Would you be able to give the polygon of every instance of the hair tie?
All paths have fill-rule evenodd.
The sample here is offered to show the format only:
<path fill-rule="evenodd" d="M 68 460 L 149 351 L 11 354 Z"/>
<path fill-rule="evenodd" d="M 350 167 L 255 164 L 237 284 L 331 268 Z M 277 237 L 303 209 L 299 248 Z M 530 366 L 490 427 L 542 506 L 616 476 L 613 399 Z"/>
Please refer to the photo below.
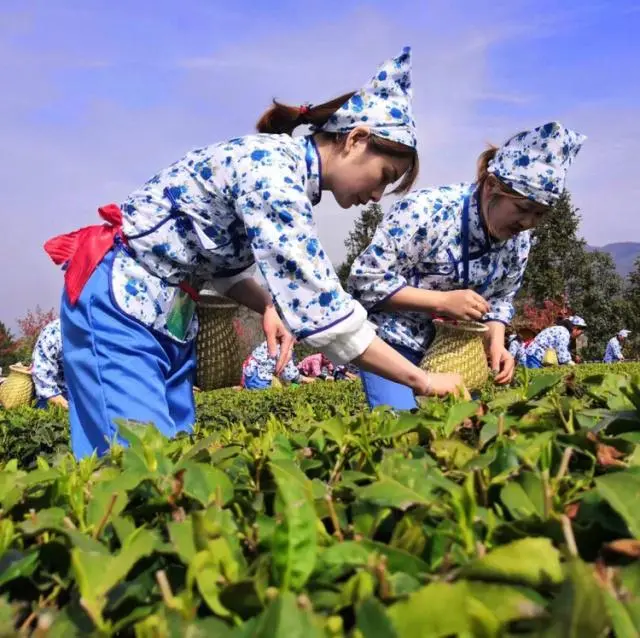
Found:
<path fill-rule="evenodd" d="M 304 120 L 310 111 L 311 105 L 309 104 L 304 104 L 297 108 L 299 109 L 298 119 L 303 120 Z"/>

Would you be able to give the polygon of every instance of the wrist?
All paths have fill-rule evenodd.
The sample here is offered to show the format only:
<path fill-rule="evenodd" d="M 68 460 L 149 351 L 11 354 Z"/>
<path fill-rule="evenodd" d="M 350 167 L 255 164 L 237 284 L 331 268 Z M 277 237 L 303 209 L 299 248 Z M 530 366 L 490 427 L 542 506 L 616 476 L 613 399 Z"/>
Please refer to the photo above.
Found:
<path fill-rule="evenodd" d="M 487 334 L 493 337 L 498 338 L 504 338 L 505 334 L 505 324 L 499 321 L 490 319 L 488 320 L 483 320 L 482 323 L 487 326 L 488 330 Z"/>
<path fill-rule="evenodd" d="M 424 372 L 423 386 L 421 392 L 422 395 L 429 396 L 434 394 L 433 387 L 433 383 L 431 374 Z"/>
<path fill-rule="evenodd" d="M 487 327 L 488 329 L 484 336 L 485 344 L 492 346 L 498 343 L 502 346 L 504 346 L 504 328 L 503 324 L 498 323 L 489 321 L 490 322 L 483 322 Z"/>
<path fill-rule="evenodd" d="M 446 311 L 446 306 L 447 292 L 439 291 L 431 290 L 433 291 L 425 291 L 426 295 L 425 302 L 425 309 L 438 314 L 442 313 Z"/>
<path fill-rule="evenodd" d="M 415 373 L 410 373 L 407 385 L 411 387 L 414 393 L 419 396 L 423 396 L 432 394 L 433 386 L 430 374 L 422 370 L 418 369 Z"/>

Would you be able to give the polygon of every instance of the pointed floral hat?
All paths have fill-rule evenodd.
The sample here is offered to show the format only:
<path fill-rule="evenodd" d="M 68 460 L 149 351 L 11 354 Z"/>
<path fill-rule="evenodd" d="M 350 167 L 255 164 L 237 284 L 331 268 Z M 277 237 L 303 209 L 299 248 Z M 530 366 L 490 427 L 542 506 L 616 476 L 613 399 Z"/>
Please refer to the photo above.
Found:
<path fill-rule="evenodd" d="M 497 152 L 494 158 L 489 162 L 488 172 L 493 174 L 502 182 L 518 193 L 543 205 L 550 206 L 556 202 L 564 190 L 567 171 L 587 137 L 563 126 L 558 122 L 550 122 L 532 130 L 519 133 L 508 140 Z"/>
<path fill-rule="evenodd" d="M 370 81 L 335 112 L 319 130 L 331 133 L 345 133 L 359 126 L 367 126 L 373 134 L 413 148 L 417 147 L 415 124 L 412 107 L 411 68 L 411 47 L 405 47 L 399 55 L 383 63 Z"/>

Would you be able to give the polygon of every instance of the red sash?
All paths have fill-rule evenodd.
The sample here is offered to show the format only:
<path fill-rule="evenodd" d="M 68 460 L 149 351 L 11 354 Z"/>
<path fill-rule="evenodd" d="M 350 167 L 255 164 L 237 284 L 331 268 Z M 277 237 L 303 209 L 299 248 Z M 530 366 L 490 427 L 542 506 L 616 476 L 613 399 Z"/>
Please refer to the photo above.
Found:
<path fill-rule="evenodd" d="M 99 214 L 107 223 L 100 225 L 94 225 L 85 227 L 67 234 L 60 235 L 50 239 L 44 244 L 44 249 L 56 265 L 68 264 L 65 274 L 65 289 L 69 298 L 71 305 L 75 305 L 84 287 L 101 261 L 112 248 L 118 237 L 123 244 L 127 245 L 127 240 L 122 231 L 122 213 L 119 207 L 113 203 L 98 209 Z M 185 281 L 180 284 L 180 288 L 190 296 L 195 302 L 199 300 L 198 292 Z"/>

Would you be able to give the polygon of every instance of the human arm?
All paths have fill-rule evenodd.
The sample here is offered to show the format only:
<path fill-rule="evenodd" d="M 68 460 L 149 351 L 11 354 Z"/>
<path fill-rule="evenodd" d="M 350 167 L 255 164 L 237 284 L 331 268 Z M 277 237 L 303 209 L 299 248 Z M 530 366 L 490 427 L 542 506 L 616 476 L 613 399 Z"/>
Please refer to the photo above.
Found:
<path fill-rule="evenodd" d="M 233 277 L 215 279 L 212 283 L 217 292 L 234 300 L 238 303 L 253 310 L 262 316 L 262 325 L 270 355 L 275 357 L 279 346 L 279 353 L 274 374 L 279 375 L 291 359 L 292 351 L 295 339 L 279 316 L 269 293 L 263 289 L 253 277 L 253 268 L 250 268 Z"/>
<path fill-rule="evenodd" d="M 570 336 L 569 331 L 565 328 L 558 326 L 555 342 L 555 348 L 559 365 L 575 365 L 570 351 Z"/>
<path fill-rule="evenodd" d="M 438 214 L 442 205 L 436 191 L 419 191 L 402 199 L 393 206 L 377 228 L 370 245 L 356 258 L 350 272 L 348 288 L 367 309 L 395 312 L 418 312 L 467 320 L 479 320 L 489 309 L 487 302 L 478 294 L 471 290 L 440 291 L 421 288 L 413 285 L 409 274 L 416 263 L 426 260 L 437 251 L 441 238 L 449 232 L 449 222 L 443 222 L 444 215 Z"/>
<path fill-rule="evenodd" d="M 272 297 L 286 323 L 296 337 L 327 355 L 330 359 L 339 363 L 354 361 L 364 368 L 410 386 L 419 394 L 427 394 L 432 387 L 437 391 L 447 385 L 453 391 L 460 380 L 440 379 L 438 375 L 427 375 L 375 336 L 375 330 L 368 321 L 365 308 L 343 290 L 331 263 L 318 238 L 313 220 L 311 203 L 303 189 L 299 187 L 297 175 L 284 166 L 273 163 L 266 172 L 262 168 L 251 176 L 260 183 L 258 188 L 246 190 L 237 200 L 238 213 L 243 219 L 257 264 L 268 285 Z"/>

